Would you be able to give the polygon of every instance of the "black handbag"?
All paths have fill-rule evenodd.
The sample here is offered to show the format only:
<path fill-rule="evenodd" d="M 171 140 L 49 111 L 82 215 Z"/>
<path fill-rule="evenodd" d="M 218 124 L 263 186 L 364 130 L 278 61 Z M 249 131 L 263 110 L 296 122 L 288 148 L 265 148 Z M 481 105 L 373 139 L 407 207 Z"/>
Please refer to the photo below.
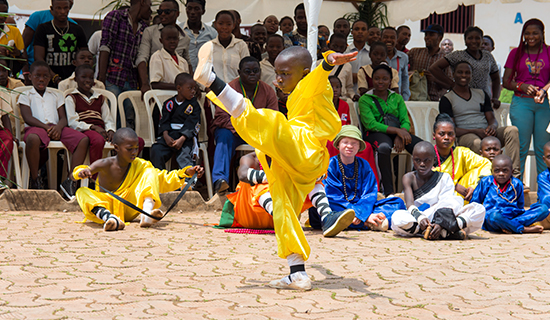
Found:
<path fill-rule="evenodd" d="M 388 126 L 397 128 L 401 128 L 401 124 L 399 119 L 395 115 L 388 113 L 384 113 L 384 112 L 377 98 L 371 97 L 376 105 L 380 114 L 381 114 L 383 118 L 384 124 Z"/>

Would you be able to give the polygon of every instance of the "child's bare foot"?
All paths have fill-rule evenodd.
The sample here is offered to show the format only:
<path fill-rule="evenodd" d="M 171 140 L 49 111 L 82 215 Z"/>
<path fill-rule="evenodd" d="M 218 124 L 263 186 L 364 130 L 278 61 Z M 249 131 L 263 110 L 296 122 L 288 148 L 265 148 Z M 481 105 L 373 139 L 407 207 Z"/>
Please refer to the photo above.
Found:
<path fill-rule="evenodd" d="M 143 214 L 141 214 L 141 216 L 140 227 L 144 228 L 149 227 L 158 222 L 158 220 L 151 218 Z M 159 219 L 163 217 L 163 212 L 159 209 L 155 209 L 151 211 L 150 215 Z"/>
<path fill-rule="evenodd" d="M 542 233 L 543 229 L 544 230 L 543 226 L 539 225 L 534 225 L 536 226 L 532 226 L 524 227 L 523 233 Z"/>
<path fill-rule="evenodd" d="M 125 224 L 119 218 L 112 214 L 110 216 L 104 224 L 103 229 L 104 227 L 104 231 L 113 231 L 122 230 L 125 228 Z"/>
<path fill-rule="evenodd" d="M 431 240 L 437 240 L 440 238 L 441 232 L 443 229 L 440 225 L 436 224 L 434 224 L 432 229 L 428 236 L 428 239 Z"/>

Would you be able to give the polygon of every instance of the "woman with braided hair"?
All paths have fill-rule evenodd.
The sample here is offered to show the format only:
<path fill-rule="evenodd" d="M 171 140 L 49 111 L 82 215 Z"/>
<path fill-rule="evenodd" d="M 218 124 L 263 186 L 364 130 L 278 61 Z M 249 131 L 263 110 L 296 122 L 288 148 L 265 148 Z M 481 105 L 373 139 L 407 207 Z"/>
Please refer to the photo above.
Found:
<path fill-rule="evenodd" d="M 520 164 L 522 176 L 525 169 L 525 163 L 532 137 L 537 163 L 537 175 L 548 169 L 543 160 L 544 145 L 550 138 L 550 134 L 546 131 L 550 118 L 550 110 L 546 92 L 550 87 L 550 51 L 544 40 L 544 25 L 539 19 L 530 19 L 523 26 L 521 38 L 518 48 L 512 49 L 506 61 L 503 82 L 505 88 L 514 92 L 510 109 L 510 117 L 512 124 L 518 128 L 520 145 Z"/>
<path fill-rule="evenodd" d="M 448 173 L 451 177 L 455 185 L 455 190 L 457 194 L 462 196 L 465 200 L 469 201 L 480 178 L 486 176 L 492 175 L 491 168 L 491 162 L 487 159 L 477 154 L 465 147 L 454 147 L 456 136 L 456 127 L 451 117 L 447 114 L 439 114 L 436 118 L 433 128 L 433 138 L 436 144 L 435 147 L 436 158 L 434 162 L 434 170 Z"/>

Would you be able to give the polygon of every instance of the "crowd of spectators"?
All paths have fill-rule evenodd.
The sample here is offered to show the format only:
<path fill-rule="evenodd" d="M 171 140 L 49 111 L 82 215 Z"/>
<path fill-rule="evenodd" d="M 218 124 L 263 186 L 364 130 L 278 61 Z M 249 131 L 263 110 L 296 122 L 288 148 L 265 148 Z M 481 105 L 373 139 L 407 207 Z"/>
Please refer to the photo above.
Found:
<path fill-rule="evenodd" d="M 23 134 L 30 171 L 30 189 L 46 188 L 40 170 L 47 160 L 46 148 L 50 140 L 61 140 L 71 154 L 71 169 L 83 163 L 89 150 L 91 160 L 100 158 L 104 141 L 110 142 L 121 122 L 120 116 L 111 114 L 104 97 L 96 90 L 105 89 L 117 96 L 126 91 L 177 90 L 178 94 L 162 104 L 152 116 L 157 139 L 148 158 L 160 169 L 174 155 L 179 168 L 198 162 L 195 139 L 201 126 L 207 126 L 210 140 L 214 140 L 212 178 L 215 193 L 230 189 L 231 164 L 237 147 L 246 143 L 234 130 L 228 114 L 218 106 L 208 123 L 201 123 L 200 114 L 205 105 L 198 102 L 208 89 L 194 83 L 191 76 L 198 64 L 198 50 L 209 41 L 213 47 L 213 68 L 218 77 L 251 101 L 256 109 L 269 108 L 287 114 L 286 103 L 287 95 L 277 88 L 278 77 L 285 72 L 274 68 L 275 61 L 280 52 L 291 46 L 307 46 L 307 20 L 303 3 L 297 6 L 290 17 L 267 16 L 251 27 L 249 36 L 243 33 L 240 13 L 234 10 L 219 10 L 211 26 L 202 21 L 206 8 L 206 0 L 187 0 L 184 7 L 187 19 L 178 24 L 182 4 L 175 0 L 164 0 L 158 7 L 154 20 L 151 0 L 131 0 L 130 5 L 110 12 L 104 16 L 101 30 L 87 39 L 83 28 L 68 17 L 74 0 L 52 0 L 50 9 L 32 13 L 22 34 L 3 17 L 0 24 L 4 31 L 0 37 L 1 64 L 7 68 L 0 70 L 0 85 L 12 89 L 24 84 L 34 87 L 18 101 L 24 127 Z M 322 61 L 322 53 L 328 50 L 343 53 L 358 52 L 357 59 L 331 71 L 331 83 L 336 94 L 334 100 L 343 124 L 349 124 L 350 117 L 357 116 L 369 154 L 365 156 L 380 183 L 379 191 L 388 197 L 394 193 L 392 152 L 411 151 L 422 139 L 415 135 L 405 101 L 439 101 L 439 111 L 449 115 L 456 125 L 456 143 L 480 155 L 482 138 L 495 136 L 513 162 L 513 177 L 522 178 L 532 136 L 539 174 L 547 169 L 543 159 L 544 145 L 550 138 L 546 131 L 550 118 L 546 91 L 550 85 L 550 55 L 544 40 L 544 24 L 535 18 L 525 23 L 518 48 L 512 51 L 504 66 L 504 78 L 500 72 L 501 66 L 490 53 L 496 47 L 493 39 L 477 27 L 471 26 L 464 32 L 465 50 L 454 50 L 441 25 L 433 24 L 422 31 L 425 47 L 407 48 L 410 39 L 419 35 L 407 26 L 392 27 L 370 26 L 363 20 L 351 21 L 341 18 L 319 27 L 317 65 Z M 7 168 L 16 134 L 9 96 L 3 92 L 2 107 L 0 170 L 3 184 L 9 184 Z M 512 125 L 505 127 L 497 122 L 493 111 L 500 107 L 501 87 L 514 92 L 510 110 Z M 131 102 L 127 101 L 123 107 L 126 127 L 135 128 L 136 114 Z M 61 183 L 61 188 L 70 198 L 79 186 L 72 180 Z M 9 5 L 6 0 L 0 0 L 0 12 L 8 12 Z M 465 198 L 472 197 L 466 187 L 455 190 Z"/>

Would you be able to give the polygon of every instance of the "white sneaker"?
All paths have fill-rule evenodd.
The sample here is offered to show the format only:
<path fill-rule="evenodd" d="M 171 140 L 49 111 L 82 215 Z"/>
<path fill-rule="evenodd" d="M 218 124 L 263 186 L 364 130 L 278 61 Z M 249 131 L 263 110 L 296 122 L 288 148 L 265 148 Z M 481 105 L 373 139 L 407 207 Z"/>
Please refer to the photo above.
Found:
<path fill-rule="evenodd" d="M 305 271 L 299 271 L 301 272 L 296 272 L 288 276 L 283 277 L 282 279 L 276 280 L 271 281 L 267 286 L 278 289 L 288 289 L 310 291 L 312 288 L 311 280 Z"/>
<path fill-rule="evenodd" d="M 213 46 L 212 42 L 207 42 L 199 49 L 198 56 L 198 64 L 195 70 L 194 75 L 194 80 L 208 88 L 211 83 L 209 83 L 213 68 Z"/>

